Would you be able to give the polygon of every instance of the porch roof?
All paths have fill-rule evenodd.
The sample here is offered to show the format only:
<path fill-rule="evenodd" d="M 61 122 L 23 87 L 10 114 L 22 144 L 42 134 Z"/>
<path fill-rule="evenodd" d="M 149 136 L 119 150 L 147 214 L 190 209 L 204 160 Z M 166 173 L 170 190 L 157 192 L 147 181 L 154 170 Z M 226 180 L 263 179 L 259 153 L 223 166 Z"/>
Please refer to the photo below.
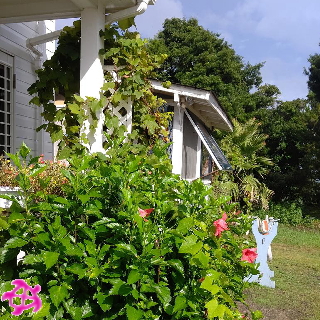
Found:
<path fill-rule="evenodd" d="M 0 0 L 0 24 L 33 21 L 50 20 L 62 18 L 67 18 L 80 17 L 82 9 L 90 7 L 97 8 L 99 0 Z M 105 7 L 105 14 L 112 13 L 134 6 L 138 4 L 138 0 L 102 0 L 102 3 Z"/>
<path fill-rule="evenodd" d="M 152 86 L 155 94 L 161 97 L 169 103 L 176 103 L 176 99 L 175 96 L 179 96 L 179 101 L 182 106 L 188 109 L 193 112 L 196 116 L 202 120 L 207 127 L 211 129 L 214 128 L 228 131 L 232 131 L 233 126 L 225 113 L 222 108 L 214 94 L 210 91 L 198 89 L 192 87 L 175 84 L 173 84 L 168 88 L 163 87 L 160 81 L 155 80 L 151 80 Z"/>

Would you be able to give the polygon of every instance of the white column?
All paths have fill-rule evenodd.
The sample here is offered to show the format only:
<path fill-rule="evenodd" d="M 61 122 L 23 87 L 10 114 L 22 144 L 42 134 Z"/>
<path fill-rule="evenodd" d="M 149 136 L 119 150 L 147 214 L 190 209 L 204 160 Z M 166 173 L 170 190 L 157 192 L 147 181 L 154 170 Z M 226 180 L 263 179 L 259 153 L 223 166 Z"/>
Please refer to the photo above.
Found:
<path fill-rule="evenodd" d="M 196 174 L 195 178 L 200 178 L 201 174 L 201 140 L 198 134 L 197 136 L 197 153 L 196 170 Z"/>
<path fill-rule="evenodd" d="M 179 95 L 175 93 L 174 100 L 177 104 L 174 106 L 173 129 L 173 134 L 172 163 L 173 167 L 172 171 L 174 174 L 178 174 L 181 175 L 182 167 L 182 161 L 183 139 L 183 129 L 184 109 L 180 106 Z"/>
<path fill-rule="evenodd" d="M 81 51 L 80 74 L 80 94 L 82 98 L 89 97 L 100 98 L 100 90 L 104 82 L 103 67 L 103 59 L 100 58 L 99 51 L 103 46 L 103 41 L 99 35 L 99 30 L 104 30 L 105 22 L 105 7 L 103 6 L 101 1 L 98 1 L 98 7 L 92 7 L 84 8 L 81 14 Z M 104 116 L 102 110 L 97 112 L 98 122 L 97 128 L 94 130 L 90 130 L 90 118 L 85 124 L 83 130 L 89 140 L 89 148 L 92 153 L 97 152 L 103 152 L 102 142 L 103 144 L 103 130 Z"/>

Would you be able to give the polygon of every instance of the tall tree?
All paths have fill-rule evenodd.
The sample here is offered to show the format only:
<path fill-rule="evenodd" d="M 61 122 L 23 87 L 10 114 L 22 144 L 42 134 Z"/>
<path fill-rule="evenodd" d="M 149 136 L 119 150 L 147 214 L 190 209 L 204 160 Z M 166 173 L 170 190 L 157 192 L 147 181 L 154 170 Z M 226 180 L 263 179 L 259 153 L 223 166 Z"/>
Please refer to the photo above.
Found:
<path fill-rule="evenodd" d="M 275 95 L 279 92 L 275 86 L 271 86 L 265 85 L 261 91 L 258 89 L 262 82 L 260 70 L 263 64 L 261 63 L 254 65 L 244 62 L 242 57 L 236 54 L 230 45 L 217 34 L 211 32 L 198 25 L 198 21 L 194 19 L 187 20 L 183 19 L 174 18 L 168 19 L 164 23 L 163 28 L 154 39 L 150 40 L 148 47 L 151 52 L 156 53 L 164 53 L 168 55 L 167 59 L 158 71 L 158 79 L 164 81 L 169 81 L 204 89 L 214 91 L 218 98 L 230 117 L 234 117 L 241 121 L 249 119 L 257 109 L 262 107 L 272 102 L 270 100 L 266 101 L 260 98 L 267 93 Z"/>
<path fill-rule="evenodd" d="M 267 144 L 268 156 L 272 158 L 275 164 L 266 178 L 268 187 L 275 191 L 274 201 L 294 201 L 300 198 L 306 204 L 315 204 L 319 203 L 320 190 L 318 186 L 320 177 L 320 134 L 319 109 L 318 111 L 310 105 L 307 100 L 298 99 L 293 101 L 282 102 L 278 104 L 277 108 L 260 110 L 260 115 L 263 125 L 263 131 L 268 135 Z"/>
<path fill-rule="evenodd" d="M 308 77 L 308 86 L 310 91 L 309 98 L 316 101 L 320 103 L 320 54 L 317 53 L 309 56 L 308 63 L 309 61 L 310 65 L 306 70 L 305 68 L 305 73 Z"/>

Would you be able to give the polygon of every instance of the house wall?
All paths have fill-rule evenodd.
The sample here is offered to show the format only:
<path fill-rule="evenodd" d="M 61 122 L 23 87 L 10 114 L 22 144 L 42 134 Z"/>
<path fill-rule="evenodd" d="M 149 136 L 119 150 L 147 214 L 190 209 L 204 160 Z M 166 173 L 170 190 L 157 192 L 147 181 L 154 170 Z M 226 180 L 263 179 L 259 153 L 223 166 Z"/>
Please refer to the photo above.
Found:
<path fill-rule="evenodd" d="M 182 163 L 182 172 L 181 177 L 184 179 L 191 180 L 196 179 L 200 177 L 200 168 L 201 146 L 201 141 L 197 133 L 187 117 L 184 113 L 183 130 L 183 140 Z"/>
<path fill-rule="evenodd" d="M 53 158 L 53 145 L 50 141 L 49 137 L 43 132 L 37 133 L 36 129 L 42 122 L 41 115 L 41 108 L 28 104 L 32 97 L 28 94 L 27 89 L 32 83 L 36 81 L 35 66 L 35 56 L 30 50 L 26 48 L 26 40 L 44 33 L 54 31 L 55 26 L 53 21 L 48 21 L 38 22 L 33 22 L 5 24 L 0 25 L 0 62 L 5 63 L 2 58 L 6 56 L 13 60 L 13 73 L 15 76 L 15 86 L 13 89 L 13 97 L 11 113 L 12 131 L 12 153 L 18 149 L 22 142 L 25 142 L 31 149 L 34 155 L 45 154 L 46 158 Z M 51 56 L 54 50 L 54 42 L 47 44 L 38 46 L 38 49 L 43 52 L 43 60 Z"/>

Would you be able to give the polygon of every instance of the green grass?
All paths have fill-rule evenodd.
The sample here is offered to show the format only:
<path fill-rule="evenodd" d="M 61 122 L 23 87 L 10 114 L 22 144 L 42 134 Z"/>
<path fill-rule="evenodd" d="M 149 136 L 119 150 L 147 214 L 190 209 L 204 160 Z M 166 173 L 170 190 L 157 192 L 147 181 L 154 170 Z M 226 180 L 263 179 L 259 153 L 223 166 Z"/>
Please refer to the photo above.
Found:
<path fill-rule="evenodd" d="M 279 225 L 278 235 L 274 240 L 272 247 L 273 253 L 273 260 L 269 265 L 271 270 L 275 272 L 276 289 L 266 288 L 255 285 L 247 291 L 247 303 L 255 309 L 259 309 L 263 311 L 265 320 L 320 320 L 320 314 L 320 232 L 319 228 L 310 229 L 295 227 L 291 227 Z"/>

